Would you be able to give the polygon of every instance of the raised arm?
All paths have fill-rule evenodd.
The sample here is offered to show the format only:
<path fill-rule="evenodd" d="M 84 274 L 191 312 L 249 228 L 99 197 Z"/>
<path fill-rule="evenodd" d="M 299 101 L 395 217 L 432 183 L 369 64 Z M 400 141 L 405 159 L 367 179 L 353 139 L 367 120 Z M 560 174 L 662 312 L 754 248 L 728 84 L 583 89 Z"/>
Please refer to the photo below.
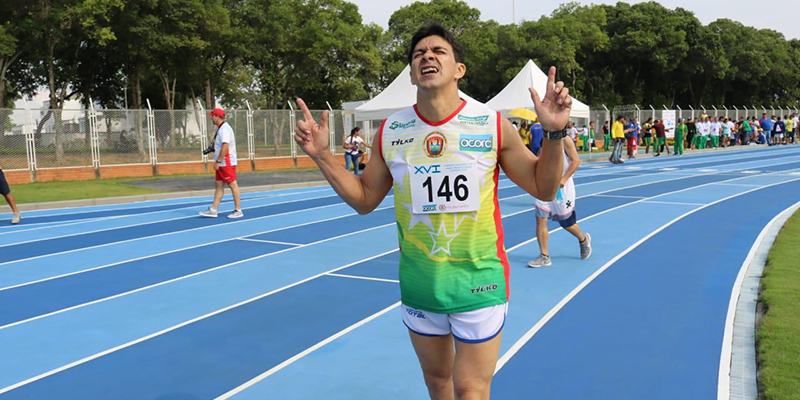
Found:
<path fill-rule="evenodd" d="M 366 214 L 375 209 L 385 197 L 392 185 L 392 177 L 380 153 L 374 154 L 370 159 L 366 168 L 360 177 L 355 176 L 344 169 L 339 161 L 328 150 L 329 140 L 328 111 L 324 111 L 319 124 L 315 121 L 303 100 L 298 98 L 297 103 L 303 113 L 304 119 L 297 121 L 294 138 L 300 147 L 319 167 L 325 177 L 339 196 L 360 214 Z M 376 139 L 380 140 L 380 132 Z"/>
<path fill-rule="evenodd" d="M 564 146 L 561 139 L 543 139 L 542 149 L 538 158 L 530 153 L 524 146 L 516 131 L 508 120 L 502 119 L 501 134 L 500 165 L 512 181 L 538 199 L 545 201 L 551 201 L 555 199 L 562 175 Z M 556 68 L 550 67 L 544 99 L 533 88 L 529 88 L 536 112 L 545 132 L 563 131 L 569 119 L 572 102 L 568 89 L 564 87 L 563 82 L 555 82 Z"/>

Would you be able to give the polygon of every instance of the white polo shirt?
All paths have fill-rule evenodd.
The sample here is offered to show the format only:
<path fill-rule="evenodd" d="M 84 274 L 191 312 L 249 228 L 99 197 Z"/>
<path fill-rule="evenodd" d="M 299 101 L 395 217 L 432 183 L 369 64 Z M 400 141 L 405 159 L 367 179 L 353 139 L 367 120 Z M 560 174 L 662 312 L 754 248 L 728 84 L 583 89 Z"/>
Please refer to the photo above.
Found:
<path fill-rule="evenodd" d="M 223 143 L 229 143 L 229 148 L 228 155 L 224 158 L 220 164 L 220 166 L 237 166 L 237 155 L 236 150 L 235 135 L 231 127 L 227 122 L 223 122 L 220 126 L 217 131 L 216 139 L 214 143 L 214 159 L 218 160 Z"/>

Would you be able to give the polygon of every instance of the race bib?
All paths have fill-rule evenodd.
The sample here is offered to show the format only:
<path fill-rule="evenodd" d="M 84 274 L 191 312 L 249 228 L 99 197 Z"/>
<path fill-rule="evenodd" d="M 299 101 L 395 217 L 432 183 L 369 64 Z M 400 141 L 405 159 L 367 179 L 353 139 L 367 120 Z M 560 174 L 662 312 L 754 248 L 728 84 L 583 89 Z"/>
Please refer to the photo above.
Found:
<path fill-rule="evenodd" d="M 477 162 L 470 163 L 432 164 L 410 165 L 411 173 L 410 181 L 413 213 L 419 214 L 463 212 L 478 211 L 480 207 L 479 172 Z"/>

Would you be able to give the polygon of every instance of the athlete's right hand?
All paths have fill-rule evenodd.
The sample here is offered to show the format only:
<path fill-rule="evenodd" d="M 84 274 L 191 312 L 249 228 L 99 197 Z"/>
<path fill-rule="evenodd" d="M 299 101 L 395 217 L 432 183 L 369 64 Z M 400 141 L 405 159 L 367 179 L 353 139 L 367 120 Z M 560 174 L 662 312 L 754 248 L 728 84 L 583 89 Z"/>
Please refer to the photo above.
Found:
<path fill-rule="evenodd" d="M 294 138 L 297 143 L 304 152 L 311 157 L 315 158 L 328 151 L 329 143 L 328 110 L 324 111 L 319 125 L 314 119 L 305 103 L 300 97 L 295 100 L 303 113 L 304 119 L 297 121 Z"/>

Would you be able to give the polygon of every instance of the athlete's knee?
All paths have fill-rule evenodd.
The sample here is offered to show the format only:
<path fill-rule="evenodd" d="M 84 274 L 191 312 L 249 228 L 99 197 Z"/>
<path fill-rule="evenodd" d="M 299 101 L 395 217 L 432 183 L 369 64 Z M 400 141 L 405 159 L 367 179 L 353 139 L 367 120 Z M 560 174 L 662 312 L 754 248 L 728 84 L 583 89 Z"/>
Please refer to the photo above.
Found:
<path fill-rule="evenodd" d="M 477 379 L 473 379 L 469 380 L 465 380 L 455 383 L 454 389 L 457 400 L 481 400 L 489 398 L 490 381 L 485 381 Z"/>
<path fill-rule="evenodd" d="M 453 388 L 452 373 L 448 373 L 447 369 L 435 370 L 423 371 L 424 380 L 432 399 L 447 399 L 452 398 L 453 392 Z"/>

